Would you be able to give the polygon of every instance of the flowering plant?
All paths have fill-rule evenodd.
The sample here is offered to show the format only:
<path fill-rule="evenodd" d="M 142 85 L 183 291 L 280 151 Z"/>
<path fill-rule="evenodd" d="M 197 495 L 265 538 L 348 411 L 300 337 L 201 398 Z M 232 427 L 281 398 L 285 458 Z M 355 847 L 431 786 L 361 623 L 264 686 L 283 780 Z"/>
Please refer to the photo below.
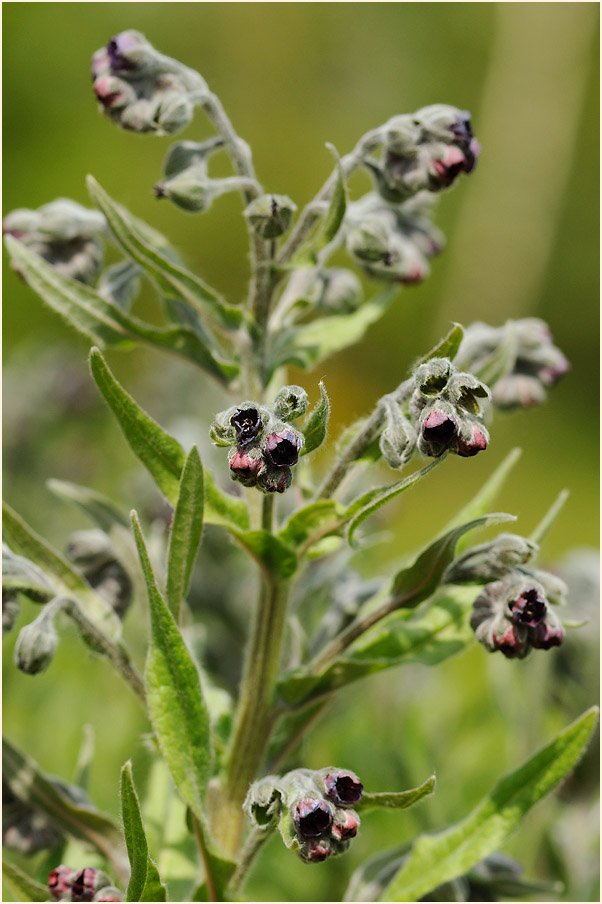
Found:
<path fill-rule="evenodd" d="M 251 279 L 245 303 L 232 304 L 183 265 L 164 238 L 114 200 L 91 176 L 87 183 L 96 211 L 64 199 L 7 214 L 2 225 L 13 268 L 49 305 L 91 341 L 90 372 L 129 445 L 171 508 L 169 529 L 151 543 L 134 510 L 129 520 L 114 502 L 85 487 L 54 483 L 57 494 L 78 502 L 96 526 L 73 534 L 65 556 L 43 539 L 7 504 L 4 509 L 3 628 L 10 631 L 18 617 L 20 595 L 42 606 L 39 616 L 20 630 L 14 656 L 18 669 L 36 676 L 54 660 L 64 622 L 72 622 L 91 651 L 115 668 L 148 714 L 156 780 L 164 782 L 184 832 L 185 887 L 155 846 L 129 761 L 121 769 L 121 826 L 95 808 L 82 788 L 45 774 L 30 756 L 4 741 L 5 845 L 28 855 L 74 839 L 99 854 L 103 869 L 84 863 L 53 864 L 45 884 L 8 861 L 5 876 L 26 900 L 162 901 L 178 892 L 190 900 L 244 900 L 243 887 L 257 854 L 272 833 L 309 865 L 343 854 L 356 836 L 365 811 L 408 808 L 434 792 L 434 774 L 412 789 L 367 790 L 349 762 L 312 769 L 295 765 L 298 744 L 341 689 L 372 674 L 415 660 L 434 667 L 476 639 L 488 650 L 513 659 L 561 645 L 567 632 L 555 609 L 566 602 L 567 590 L 560 578 L 531 566 L 563 496 L 529 538 L 507 533 L 470 547 L 471 531 L 512 521 L 512 515 L 487 512 L 516 455 L 509 458 L 458 516 L 389 578 L 368 583 L 352 567 L 352 557 L 367 541 L 365 522 L 391 500 L 412 489 L 452 454 L 468 459 L 487 451 L 494 411 L 538 405 L 570 366 L 539 319 L 458 326 L 409 368 L 400 383 L 345 432 L 320 479 L 310 456 L 328 445 L 329 399 L 325 385 L 306 388 L 286 383 L 287 366 L 311 370 L 329 355 L 356 342 L 404 288 L 424 280 L 445 242 L 432 217 L 436 198 L 475 168 L 481 150 L 467 112 L 439 103 L 396 117 L 365 134 L 349 154 L 336 157 L 332 176 L 300 214 L 290 197 L 266 192 L 257 179 L 249 147 L 236 133 L 218 98 L 198 73 L 158 52 L 138 31 L 126 31 L 112 38 L 92 59 L 93 89 L 102 111 L 123 130 L 167 136 L 181 131 L 201 107 L 217 133 L 202 142 L 178 141 L 170 148 L 154 195 L 196 215 L 226 192 L 242 193 L 250 243 Z M 530 888 L 496 852 L 531 807 L 575 767 L 594 729 L 597 713 L 590 709 L 517 769 L 504 777 L 478 807 L 452 827 L 366 861 L 352 877 L 348 900 L 472 899 L 479 882 L 492 895 L 511 879 L 518 894 Z M 220 473 L 204 467 L 196 443 L 187 449 L 144 411 L 114 376 L 101 350 L 141 344 L 180 357 L 217 382 L 231 403 L 206 419 L 211 442 L 223 452 Z M 212 637 L 197 651 L 192 599 L 196 562 L 210 529 L 233 539 L 256 565 L 257 594 L 236 693 L 225 690 L 219 668 L 210 666 Z M 122 621 L 136 616 L 144 599 L 151 619 L 143 674 L 122 636 Z M 142 277 L 154 282 L 167 322 L 159 327 L 131 313 Z M 328 262 L 343 250 L 367 277 L 385 287 L 366 301 L 356 273 Z M 361 167 L 371 175 L 374 190 L 351 201 L 346 182 Z M 373 486 L 374 463 L 380 460 L 395 472 L 418 466 L 383 486 Z M 219 180 L 209 175 L 210 157 L 226 152 L 234 173 Z M 117 264 L 103 266 L 106 242 L 125 255 Z M 225 608 L 232 589 L 225 566 L 219 576 Z"/>

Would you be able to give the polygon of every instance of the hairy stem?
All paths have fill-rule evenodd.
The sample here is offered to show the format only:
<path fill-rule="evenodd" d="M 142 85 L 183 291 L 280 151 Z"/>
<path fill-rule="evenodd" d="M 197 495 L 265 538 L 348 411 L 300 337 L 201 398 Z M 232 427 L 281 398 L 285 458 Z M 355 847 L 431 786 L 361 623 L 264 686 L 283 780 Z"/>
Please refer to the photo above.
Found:
<path fill-rule="evenodd" d="M 235 895 L 242 884 L 251 865 L 255 857 L 265 842 L 270 836 L 275 826 L 272 824 L 261 829 L 257 828 L 250 834 L 240 854 L 237 867 L 229 883 L 228 889 L 231 896 Z"/>

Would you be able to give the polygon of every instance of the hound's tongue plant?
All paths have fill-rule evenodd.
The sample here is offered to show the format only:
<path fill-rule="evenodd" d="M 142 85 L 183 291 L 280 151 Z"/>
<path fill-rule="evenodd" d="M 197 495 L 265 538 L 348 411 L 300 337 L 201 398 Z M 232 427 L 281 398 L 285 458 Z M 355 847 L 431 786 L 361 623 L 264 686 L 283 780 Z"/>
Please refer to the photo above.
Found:
<path fill-rule="evenodd" d="M 313 370 L 329 355 L 361 340 L 366 328 L 428 275 L 446 241 L 433 222 L 434 201 L 478 168 L 480 149 L 467 111 L 439 103 L 396 116 L 361 136 L 351 152 L 335 158 L 332 173 L 313 200 L 298 212 L 294 201 L 257 181 L 250 149 L 201 75 L 158 51 L 133 29 L 114 36 L 92 57 L 93 92 L 102 114 L 126 131 L 169 137 L 191 123 L 197 110 L 210 120 L 215 136 L 172 143 L 154 188 L 157 199 L 200 216 L 226 192 L 238 192 L 250 242 L 251 279 L 246 299 L 226 299 L 183 265 L 166 241 L 89 177 L 92 211 L 65 199 L 7 214 L 3 226 L 12 266 L 42 299 L 91 342 L 91 374 L 130 446 L 173 511 L 170 528 L 147 548 L 148 526 L 93 490 L 55 481 L 50 486 L 60 498 L 73 500 L 94 520 L 95 530 L 74 532 L 64 557 L 6 506 L 4 519 L 3 630 L 14 629 L 23 595 L 42 608 L 37 618 L 20 630 L 15 665 L 31 676 L 50 668 L 69 621 L 92 651 L 115 668 L 148 714 L 154 763 L 151 784 L 163 782 L 178 822 L 178 844 L 164 832 L 165 849 L 153 848 L 130 761 L 123 766 L 121 784 L 122 827 L 95 809 L 82 788 L 45 774 L 33 760 L 6 741 L 2 776 L 6 787 L 5 844 L 28 853 L 69 837 L 91 845 L 107 872 L 86 862 L 53 863 L 50 875 L 29 875 L 7 863 L 6 878 L 26 900 L 161 901 L 182 893 L 182 876 L 189 876 L 187 900 L 238 900 L 258 850 L 273 832 L 308 865 L 362 848 L 360 822 L 373 808 L 405 809 L 434 792 L 434 775 L 415 788 L 377 791 L 351 771 L 361 759 L 351 742 L 341 765 L 293 768 L 292 755 L 318 715 L 343 687 L 368 675 L 417 659 L 432 668 L 477 639 L 486 650 L 517 659 L 561 645 L 567 634 L 555 610 L 567 595 L 561 580 L 532 566 L 544 529 L 529 540 L 513 533 L 470 547 L 470 531 L 512 520 L 510 515 L 487 513 L 511 459 L 474 495 L 470 488 L 471 462 L 459 464 L 470 501 L 465 518 L 453 520 L 418 551 L 395 550 L 401 561 L 393 578 L 364 582 L 349 561 L 369 535 L 368 518 L 386 503 L 449 464 L 450 455 L 470 460 L 495 444 L 494 411 L 538 404 L 569 367 L 543 322 L 534 319 L 454 327 L 433 349 L 399 374 L 399 382 L 335 443 L 328 435 L 330 401 L 324 384 L 288 385 L 287 366 Z M 367 862 L 351 881 L 373 900 L 415 900 L 466 876 L 490 876 L 495 852 L 533 805 L 575 767 L 593 731 L 596 715 L 589 711 L 498 784 L 476 809 L 444 833 L 421 836 L 378 868 Z M 203 465 L 195 444 L 188 450 L 145 412 L 113 375 L 101 351 L 139 344 L 180 357 L 231 397 L 223 411 L 200 411 L 198 446 L 210 439 L 222 452 L 215 475 Z M 233 698 L 220 684 L 220 669 L 211 667 L 212 626 L 204 626 L 208 647 L 200 653 L 188 599 L 196 593 L 194 565 L 201 542 L 235 541 L 254 562 L 258 588 L 244 649 L 237 649 L 243 672 Z M 159 326 L 130 311 L 142 278 L 151 280 L 163 303 L 165 323 Z M 151 622 L 145 664 L 135 662 L 122 635 L 122 619 L 146 619 Z M 237 584 L 217 556 L 212 573 L 214 595 L 229 612 Z M 347 180 L 359 168 L 370 174 L 374 189 L 350 201 Z M 228 155 L 234 173 L 224 179 L 210 175 L 216 155 Z M 379 459 L 397 474 L 379 487 L 374 466 Z M 103 265 L 107 244 L 124 256 L 118 264 Z M 520 868 L 511 866 L 513 888 L 521 890 Z M 387 739 L 365 738 L 373 755 Z M 316 560 L 326 576 L 316 591 Z M 382 283 L 365 294 L 354 264 L 367 285 Z M 455 740 L 442 735 L 441 756 Z M 311 456 L 324 446 L 319 468 Z"/>

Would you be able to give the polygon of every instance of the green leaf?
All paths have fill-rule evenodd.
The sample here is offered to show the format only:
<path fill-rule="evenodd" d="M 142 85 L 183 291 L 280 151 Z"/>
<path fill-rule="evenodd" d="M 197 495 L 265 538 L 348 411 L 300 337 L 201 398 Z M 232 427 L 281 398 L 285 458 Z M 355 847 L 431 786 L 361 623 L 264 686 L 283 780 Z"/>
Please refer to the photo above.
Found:
<path fill-rule="evenodd" d="M 197 447 L 193 446 L 185 462 L 179 485 L 179 492 L 171 527 L 167 557 L 166 599 L 173 616 L 177 622 L 181 604 L 186 596 L 194 563 L 202 535 L 204 501 L 203 470 Z"/>
<path fill-rule="evenodd" d="M 195 890 L 191 899 L 195 902 L 216 901 L 227 901 L 231 900 L 227 892 L 227 886 L 236 868 L 236 863 L 218 856 L 212 852 L 208 852 L 208 856 L 211 872 L 211 876 L 212 894 L 210 895 L 207 880 L 203 881 Z M 245 900 L 238 897 L 237 900 Z"/>
<path fill-rule="evenodd" d="M 469 617 L 475 597 L 474 588 L 452 588 L 437 596 L 425 612 L 413 617 L 409 610 L 396 611 L 369 629 L 349 647 L 344 656 L 337 658 L 319 674 L 312 674 L 302 668 L 284 674 L 279 681 L 279 694 L 289 704 L 305 703 L 370 675 L 410 662 L 419 662 L 425 665 L 433 666 L 458 653 L 473 641 L 474 635 L 469 624 Z"/>
<path fill-rule="evenodd" d="M 481 516 L 451 529 L 424 549 L 409 567 L 401 569 L 394 578 L 390 592 L 392 596 L 401 598 L 400 607 L 414 608 L 423 600 L 428 598 L 438 586 L 445 570 L 453 560 L 457 542 L 463 535 L 477 527 L 492 525 L 514 520 L 514 516 L 503 513 L 496 513 Z"/>
<path fill-rule="evenodd" d="M 48 901 L 50 893 L 48 887 L 44 886 L 28 876 L 16 866 L 3 858 L 2 861 L 2 872 L 3 878 L 14 890 L 19 896 L 22 901 L 29 902 L 41 902 Z"/>
<path fill-rule="evenodd" d="M 316 541 L 331 532 L 340 529 L 342 520 L 344 524 L 344 511 L 340 503 L 333 500 L 320 500 L 304 507 L 293 514 L 279 534 L 280 540 L 293 547 L 298 547 L 304 544 L 311 536 L 316 535 Z"/>
<path fill-rule="evenodd" d="M 125 259 L 107 268 L 102 274 L 97 286 L 97 290 L 100 295 L 115 304 L 124 311 L 129 311 L 133 301 L 138 293 L 140 284 L 140 268 L 129 259 Z"/>
<path fill-rule="evenodd" d="M 7 546 L 3 543 L 2 554 L 2 591 L 20 592 L 37 603 L 46 603 L 58 595 L 57 589 L 44 572 L 30 560 L 16 554 Z"/>
<path fill-rule="evenodd" d="M 354 313 L 344 316 L 331 316 L 318 319 L 306 325 L 282 332 L 276 341 L 270 365 L 271 370 L 286 364 L 292 364 L 309 370 L 327 357 L 357 342 L 362 338 L 369 326 L 380 319 L 398 292 L 398 286 L 389 286 L 374 298 L 363 305 Z"/>
<path fill-rule="evenodd" d="M 364 861 L 352 875 L 344 897 L 344 902 L 368 902 L 377 901 L 383 890 L 405 860 L 411 845 L 405 844 L 383 852 L 381 851 Z"/>
<path fill-rule="evenodd" d="M 145 671 L 149 715 L 162 753 L 168 764 L 175 783 L 184 798 L 196 814 L 202 817 L 204 792 L 212 770 L 212 757 L 210 719 L 201 689 L 198 670 L 184 642 L 177 625 L 158 591 L 149 558 L 136 515 L 132 512 L 132 521 L 136 543 L 148 593 L 151 621 L 151 636 Z"/>
<path fill-rule="evenodd" d="M 205 510 L 205 522 L 230 527 L 232 526 L 246 531 L 250 525 L 249 511 L 244 500 L 223 491 L 216 485 L 214 477 L 208 470 L 204 468 Z"/>
<path fill-rule="evenodd" d="M 360 801 L 354 805 L 354 809 L 361 812 L 371 809 L 383 808 L 388 809 L 404 809 L 412 806 L 424 797 L 430 795 L 434 792 L 437 778 L 433 775 L 419 786 L 413 789 L 402 792 L 386 792 L 370 793 L 364 792 Z"/>
<path fill-rule="evenodd" d="M 3 779 L 17 798 L 31 807 L 41 809 L 50 816 L 60 829 L 74 838 L 92 844 L 122 875 L 124 870 L 122 846 L 123 840 L 119 826 L 112 818 L 102 813 L 92 806 L 82 790 L 43 773 L 35 761 L 21 752 L 3 737 L 2 748 L 2 763 Z"/>
<path fill-rule="evenodd" d="M 239 531 L 231 528 L 232 534 L 238 541 L 256 560 L 269 579 L 274 576 L 286 579 L 292 575 L 297 567 L 297 557 L 295 551 L 280 539 L 264 529 L 257 530 Z"/>
<path fill-rule="evenodd" d="M 541 521 L 531 534 L 530 539 L 536 544 L 540 545 L 558 516 L 569 496 L 569 491 L 565 489 L 561 491 L 552 505 Z"/>
<path fill-rule="evenodd" d="M 430 462 L 422 468 L 407 477 L 387 486 L 370 490 L 352 503 L 347 512 L 349 516 L 353 515 L 348 531 L 347 538 L 350 545 L 357 529 L 368 517 L 392 499 L 413 486 L 444 460 L 444 456 Z"/>
<path fill-rule="evenodd" d="M 3 533 L 13 550 L 36 563 L 60 594 L 75 600 L 87 619 L 95 625 L 113 641 L 121 637 L 121 622 L 113 610 L 90 586 L 79 573 L 75 571 L 66 559 L 37 534 L 31 528 L 9 505 L 3 502 Z"/>
<path fill-rule="evenodd" d="M 129 528 L 129 521 L 127 517 L 116 504 L 106 497 L 89 488 L 66 481 L 51 478 L 47 482 L 48 487 L 53 494 L 59 498 L 76 504 L 103 530 L 108 533 L 116 524 Z"/>
<path fill-rule="evenodd" d="M 593 732 L 598 718 L 598 709 L 593 707 L 565 729 L 552 741 L 517 769 L 503 777 L 492 790 L 465 819 L 443 832 L 435 835 L 423 835 L 415 841 L 409 858 L 389 884 L 380 900 L 413 902 L 417 900 L 434 888 L 464 873 L 503 844 L 518 826 L 528 811 L 574 769 L 585 750 Z"/>
<path fill-rule="evenodd" d="M 134 400 L 115 379 L 98 349 L 92 349 L 90 355 L 90 367 L 97 386 L 115 415 L 132 450 L 145 466 L 162 492 L 171 503 L 175 505 L 178 495 L 180 475 L 184 464 L 185 455 L 181 445 L 161 428 L 149 415 L 140 408 Z"/>
<path fill-rule="evenodd" d="M 221 360 L 212 353 L 196 332 L 184 327 L 159 328 L 148 324 L 132 316 L 88 286 L 61 274 L 38 255 L 10 236 L 4 237 L 11 258 L 27 282 L 51 308 L 61 315 L 93 344 L 103 347 L 131 348 L 141 341 L 161 348 L 186 359 L 206 370 L 221 383 L 228 383 L 238 372 L 238 366 Z"/>
<path fill-rule="evenodd" d="M 458 351 L 464 335 L 463 327 L 458 323 L 454 323 L 450 330 L 443 339 L 413 365 L 409 372 L 411 374 L 415 371 L 418 366 L 425 363 L 433 358 L 441 358 L 446 357 L 453 361 Z"/>
<path fill-rule="evenodd" d="M 446 534 L 453 528 L 485 514 L 491 507 L 513 468 L 522 454 L 521 448 L 514 448 L 504 459 L 469 503 L 460 510 L 445 527 L 441 534 Z M 461 538 L 458 542 L 458 551 L 462 551 L 470 541 L 466 538 Z"/>
<path fill-rule="evenodd" d="M 112 200 L 92 176 L 87 176 L 87 184 L 91 197 L 105 216 L 115 238 L 124 251 L 150 275 L 168 297 L 177 297 L 187 302 L 205 319 L 220 327 L 228 330 L 237 329 L 242 322 L 243 316 L 241 309 L 226 305 L 220 297 L 195 275 L 171 261 L 157 250 L 142 236 L 134 218 Z"/>
<path fill-rule="evenodd" d="M 303 428 L 303 432 L 305 439 L 305 443 L 300 455 L 305 455 L 317 449 L 325 440 L 330 412 L 330 403 L 322 380 L 319 384 L 321 397 L 319 402 L 310 414 Z"/>
<path fill-rule="evenodd" d="M 321 232 L 318 237 L 316 245 L 316 251 L 320 250 L 327 245 L 336 237 L 344 218 L 346 210 L 346 194 L 344 178 L 339 155 L 333 145 L 327 143 L 327 147 L 332 151 L 336 158 L 338 175 Z"/>
<path fill-rule="evenodd" d="M 148 844 L 140 810 L 140 805 L 133 781 L 131 762 L 129 760 L 121 770 L 121 811 L 125 837 L 131 871 L 125 901 L 167 901 L 166 888 L 161 881 L 157 867 L 149 855 Z"/>

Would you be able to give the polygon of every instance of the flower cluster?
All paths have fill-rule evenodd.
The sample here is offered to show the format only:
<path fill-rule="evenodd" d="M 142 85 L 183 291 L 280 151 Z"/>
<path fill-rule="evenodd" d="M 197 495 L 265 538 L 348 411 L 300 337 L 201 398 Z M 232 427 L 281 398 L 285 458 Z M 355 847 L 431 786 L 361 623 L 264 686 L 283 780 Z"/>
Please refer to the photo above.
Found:
<path fill-rule="evenodd" d="M 256 487 L 267 493 L 275 492 L 282 493 L 292 484 L 292 467 L 297 463 L 300 451 L 304 444 L 304 435 L 291 426 L 289 422 L 304 414 L 307 409 L 308 401 L 306 391 L 297 386 L 286 386 L 278 394 L 272 405 L 261 405 L 252 401 L 247 401 L 217 414 L 210 430 L 211 439 L 219 446 L 232 446 L 228 455 L 231 477 L 248 487 Z"/>
<path fill-rule="evenodd" d="M 159 135 L 172 134 L 181 130 L 191 122 L 195 106 L 207 96 L 207 86 L 200 75 L 177 61 L 160 54 L 138 31 L 128 30 L 117 35 L 93 55 L 91 68 L 94 90 L 104 112 L 123 128 L 137 132 L 153 132 Z"/>
<path fill-rule="evenodd" d="M 485 449 L 489 440 L 489 434 L 483 423 L 480 402 L 490 396 L 489 388 L 470 373 L 458 371 L 447 358 L 433 358 L 417 368 L 415 375 L 415 388 L 409 402 L 409 412 L 418 433 L 418 449 L 428 457 L 438 457 L 449 451 L 463 457 L 470 457 Z"/>
<path fill-rule="evenodd" d="M 470 114 L 448 105 L 437 104 L 422 108 L 415 113 L 393 117 L 383 128 L 384 149 L 377 182 L 379 189 L 387 199 L 400 202 L 422 191 L 437 192 L 451 186 L 460 173 L 469 173 L 474 169 L 481 147 L 473 135 Z"/>
<path fill-rule="evenodd" d="M 101 268 L 103 260 L 103 247 L 98 237 L 106 231 L 105 218 L 100 212 L 88 209 L 69 199 L 60 198 L 35 210 L 17 209 L 8 214 L 3 221 L 3 234 L 9 234 L 20 241 L 55 267 L 58 272 L 87 284 L 93 283 Z"/>
<path fill-rule="evenodd" d="M 568 591 L 565 583 L 553 574 L 531 568 L 529 564 L 538 552 L 537 543 L 512 534 L 501 534 L 493 541 L 473 548 L 459 558 L 447 569 L 444 579 L 445 583 L 485 583 L 483 590 L 474 603 L 471 624 L 478 641 L 491 651 L 500 650 L 507 658 L 523 658 L 533 649 L 549 649 L 562 643 L 565 633 L 561 623 L 551 606 L 565 604 Z"/>
<path fill-rule="evenodd" d="M 474 372 L 487 374 L 487 379 L 492 387 L 492 401 L 495 407 L 506 410 L 537 405 L 545 401 L 548 389 L 556 384 L 570 369 L 570 363 L 561 351 L 553 343 L 553 338 L 545 322 L 537 318 L 527 318 L 519 320 L 509 320 L 503 326 L 496 328 L 477 321 L 467 328 L 456 359 L 457 363 Z"/>
<path fill-rule="evenodd" d="M 281 777 L 268 776 L 252 785 L 244 805 L 245 811 L 257 827 L 264 828 L 277 821 L 283 839 L 288 848 L 297 852 L 305 862 L 319 862 L 346 851 L 352 838 L 356 835 L 360 822 L 357 813 L 351 808 L 361 800 L 363 785 L 356 775 L 349 771 L 330 767 L 317 771 L 302 769 L 295 770 Z"/>
<path fill-rule="evenodd" d="M 113 886 L 110 877 L 100 870 L 88 867 L 78 871 L 62 865 L 50 871 L 48 878 L 48 889 L 55 900 L 77 902 L 119 902 L 123 900 L 123 895 L 117 888 Z"/>
<path fill-rule="evenodd" d="M 375 191 L 348 205 L 346 247 L 356 262 L 368 276 L 376 280 L 397 282 L 406 285 L 416 284 L 424 280 L 430 273 L 428 261 L 443 250 L 445 243 L 444 235 L 432 224 L 430 216 L 434 198 L 427 192 L 422 192 L 402 205 L 390 204 Z"/>

